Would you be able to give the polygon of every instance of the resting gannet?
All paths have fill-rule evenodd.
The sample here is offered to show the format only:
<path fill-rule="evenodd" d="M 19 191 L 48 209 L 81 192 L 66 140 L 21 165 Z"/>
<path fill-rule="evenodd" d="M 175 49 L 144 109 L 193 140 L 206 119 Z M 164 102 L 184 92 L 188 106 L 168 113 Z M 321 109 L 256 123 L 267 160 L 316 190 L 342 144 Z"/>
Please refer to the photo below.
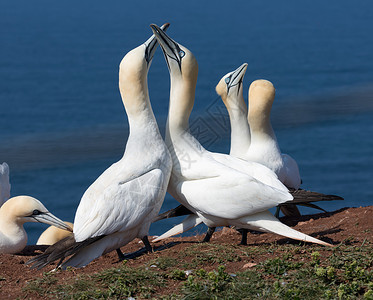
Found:
<path fill-rule="evenodd" d="M 12 254 L 17 253 L 24 249 L 27 243 L 27 234 L 23 226 L 24 223 L 29 222 L 38 222 L 56 226 L 62 229 L 72 231 L 72 229 L 62 221 L 49 212 L 39 200 L 28 196 L 18 196 L 10 199 L 5 202 L 0 209 L 0 253 L 5 253 Z"/>
<path fill-rule="evenodd" d="M 37 241 L 36 245 L 52 245 L 61 240 L 73 234 L 71 231 L 69 231 L 55 227 L 56 226 L 50 226 L 41 234 Z M 66 222 L 63 222 L 68 225 L 71 228 L 73 228 L 73 223 L 64 221 Z"/>
<path fill-rule="evenodd" d="M 52 261 L 74 255 L 60 265 L 64 269 L 69 266 L 82 267 L 101 255 L 120 248 L 136 238 L 142 239 L 148 250 L 152 251 L 147 237 L 150 224 L 159 211 L 163 202 L 169 180 L 172 164 L 170 154 L 160 134 L 150 103 L 147 82 L 147 74 L 158 43 L 154 35 L 143 44 L 127 53 L 120 63 L 119 78 L 119 87 L 125 109 L 127 113 L 130 128 L 130 132 L 123 158 L 108 168 L 87 190 L 84 194 L 77 210 L 74 222 L 74 236 L 61 241 L 49 247 L 45 253 L 33 259 L 29 263 L 35 262 L 32 267 L 42 268 Z M 167 23 L 164 27 L 168 27 Z"/>
<path fill-rule="evenodd" d="M 4 202 L 8 199 L 10 198 L 10 192 L 11 186 L 9 180 L 9 166 L 5 162 L 1 164 L 0 165 L 0 208 Z"/>
<path fill-rule="evenodd" d="M 150 25 L 162 49 L 169 69 L 171 82 L 169 110 L 166 128 L 166 136 L 165 141 L 171 154 L 173 165 L 168 191 L 179 202 L 195 214 L 195 220 L 200 219 L 210 228 L 233 225 L 237 227 L 275 233 L 286 237 L 331 246 L 329 244 L 299 232 L 283 224 L 268 211 L 268 209 L 293 199 L 287 189 L 278 179 L 274 172 L 262 165 L 252 162 L 245 162 L 231 156 L 207 151 L 189 132 L 189 117 L 193 107 L 198 70 L 198 65 L 194 56 L 188 49 L 174 41 L 155 25 Z"/>

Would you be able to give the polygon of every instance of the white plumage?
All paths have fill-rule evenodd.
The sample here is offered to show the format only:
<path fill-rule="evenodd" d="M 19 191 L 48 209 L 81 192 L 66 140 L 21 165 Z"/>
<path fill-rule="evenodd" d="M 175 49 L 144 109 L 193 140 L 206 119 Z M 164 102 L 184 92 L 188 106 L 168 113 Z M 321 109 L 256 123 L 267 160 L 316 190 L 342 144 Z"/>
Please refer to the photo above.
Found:
<path fill-rule="evenodd" d="M 148 41 L 126 54 L 120 64 L 119 77 L 119 86 L 124 106 L 126 110 L 130 127 L 130 132 L 125 151 L 122 159 L 108 168 L 87 190 L 84 194 L 77 210 L 74 222 L 74 236 L 77 243 L 83 245 L 78 249 L 73 251 L 74 255 L 61 265 L 63 269 L 69 266 L 80 267 L 84 266 L 97 257 L 123 246 L 135 238 L 145 239 L 148 234 L 149 227 L 153 219 L 158 213 L 163 202 L 169 180 L 172 163 L 169 152 L 160 134 L 150 103 L 147 84 L 147 75 L 157 44 L 156 38 L 152 36 Z M 47 255 L 35 259 L 37 266 L 41 267 L 48 263 Z"/>
<path fill-rule="evenodd" d="M 189 132 L 188 120 L 193 107 L 198 68 L 197 62 L 193 54 L 186 48 L 169 38 L 158 26 L 152 25 L 153 30 L 164 52 L 170 73 L 171 84 L 169 112 L 166 129 L 166 144 L 170 150 L 173 161 L 173 169 L 168 190 L 172 196 L 189 209 L 196 214 L 195 221 L 199 218 L 209 227 L 232 225 L 243 228 L 272 232 L 285 236 L 301 240 L 327 245 L 326 243 L 296 231 L 278 221 L 267 209 L 293 199 L 287 189 L 270 169 L 254 162 L 245 162 L 237 158 L 227 155 L 212 153 L 204 149 L 199 143 Z M 194 222 L 189 217 L 189 225 Z"/>
<path fill-rule="evenodd" d="M 301 180 L 298 166 L 295 160 L 290 156 L 286 154 L 282 154 L 275 134 L 270 121 L 270 114 L 275 95 L 275 89 L 272 83 L 266 80 L 256 80 L 250 85 L 249 92 L 249 110 L 248 117 L 251 133 L 251 144 L 243 158 L 250 161 L 255 161 L 267 166 L 277 174 L 280 181 L 290 188 L 298 189 L 301 184 Z"/>
<path fill-rule="evenodd" d="M 5 202 L 0 208 L 0 253 L 17 253 L 24 249 L 27 243 L 27 234 L 22 225 L 27 222 L 38 222 L 56 226 L 59 228 L 67 230 L 71 232 L 73 230 L 62 221 L 49 212 L 39 200 L 28 196 L 17 196 L 19 197 L 14 197 Z"/>

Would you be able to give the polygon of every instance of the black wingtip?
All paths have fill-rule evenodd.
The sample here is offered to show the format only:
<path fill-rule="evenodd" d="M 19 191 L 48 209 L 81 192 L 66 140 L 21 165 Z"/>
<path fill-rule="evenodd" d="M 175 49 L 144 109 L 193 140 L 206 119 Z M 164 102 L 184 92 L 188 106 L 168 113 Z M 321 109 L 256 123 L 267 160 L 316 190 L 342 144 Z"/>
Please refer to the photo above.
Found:
<path fill-rule="evenodd" d="M 171 209 L 161 214 L 154 218 L 153 223 L 158 221 L 161 220 L 169 218 L 176 217 L 180 216 L 193 214 L 193 212 L 192 212 L 184 206 L 183 205 L 179 205 L 179 206 L 173 209 Z"/>

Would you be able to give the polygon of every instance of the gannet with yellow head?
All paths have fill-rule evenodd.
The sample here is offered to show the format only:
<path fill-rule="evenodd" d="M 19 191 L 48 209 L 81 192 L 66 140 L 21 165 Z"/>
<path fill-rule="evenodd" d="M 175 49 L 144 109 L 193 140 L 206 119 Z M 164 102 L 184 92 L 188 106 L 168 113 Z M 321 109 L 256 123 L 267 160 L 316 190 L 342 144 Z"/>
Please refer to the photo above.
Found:
<path fill-rule="evenodd" d="M 249 104 L 248 121 L 250 125 L 251 135 L 251 145 L 247 150 L 244 159 L 258 162 L 265 165 L 275 172 L 281 181 L 289 188 L 299 189 L 301 183 L 301 179 L 297 162 L 290 156 L 286 154 L 282 154 L 275 134 L 270 121 L 271 108 L 275 98 L 275 89 L 272 83 L 267 80 L 256 80 L 250 85 L 249 92 Z"/>
<path fill-rule="evenodd" d="M 269 81 L 263 80 L 258 80 L 253 82 L 249 90 L 249 112 L 243 97 L 242 80 L 248 64 L 244 64 L 236 70 L 227 74 L 221 79 L 216 87 L 216 91 L 221 97 L 226 107 L 229 114 L 231 126 L 231 142 L 230 155 L 249 161 L 257 162 L 266 166 L 275 172 L 281 182 L 287 187 L 293 189 L 299 189 L 301 182 L 298 166 L 295 160 L 286 154 L 282 154 L 274 132 L 271 125 L 270 118 L 271 107 L 274 99 L 274 88 L 271 90 Z M 299 217 L 300 213 L 297 207 L 289 204 L 280 208 L 286 216 Z M 254 142 L 251 146 L 251 135 L 254 135 Z M 251 119 L 252 129 L 247 119 Z"/>
<path fill-rule="evenodd" d="M 142 239 L 148 250 L 152 250 L 147 238 L 149 228 L 152 221 L 159 211 L 163 202 L 169 180 L 172 164 L 170 154 L 160 134 L 150 103 L 147 81 L 147 76 L 157 45 L 154 35 L 143 44 L 127 53 L 120 63 L 119 76 L 119 87 L 123 103 L 128 116 L 130 132 L 123 157 L 107 169 L 86 191 L 81 200 L 76 213 L 74 223 L 74 236 L 60 241 L 48 248 L 45 253 L 28 262 L 34 263 L 33 267 L 41 268 L 55 260 L 72 256 L 60 265 L 63 269 L 69 266 L 76 267 L 83 267 L 96 258 L 125 245 L 136 238 Z M 168 23 L 163 26 L 168 28 Z"/>
<path fill-rule="evenodd" d="M 189 117 L 193 107 L 198 70 L 197 61 L 191 51 L 173 40 L 155 25 L 150 25 L 161 46 L 169 69 L 171 82 L 169 112 L 167 121 L 165 142 L 170 150 L 173 161 L 173 166 L 168 191 L 173 197 L 190 210 L 209 227 L 233 225 L 238 227 L 274 233 L 291 238 L 325 245 L 329 244 L 299 232 L 283 224 L 270 213 L 268 209 L 293 199 L 286 188 L 278 179 L 275 173 L 263 165 L 253 162 L 246 162 L 231 156 L 207 151 L 189 132 Z"/>
<path fill-rule="evenodd" d="M 61 240 L 71 235 L 73 235 L 72 231 L 65 230 L 54 226 L 50 226 L 40 235 L 36 243 L 36 245 L 52 245 Z M 65 224 L 67 225 L 71 228 L 73 228 L 73 223 L 64 221 Z"/>
<path fill-rule="evenodd" d="M 216 87 L 216 92 L 222 99 L 227 109 L 229 116 L 231 127 L 231 138 L 230 155 L 244 159 L 241 155 L 246 152 L 250 145 L 250 129 L 247 120 L 247 115 L 248 111 L 247 106 L 243 97 L 243 79 L 247 69 L 247 63 L 244 63 L 234 71 L 228 73 L 222 77 Z"/>
<path fill-rule="evenodd" d="M 17 196 L 6 201 L 0 209 L 0 253 L 8 253 L 10 254 L 17 253 L 24 249 L 27 243 L 27 234 L 23 226 L 24 223 L 29 222 L 39 222 L 55 226 L 59 228 L 67 230 L 71 232 L 73 230 L 69 226 L 49 212 L 39 200 L 29 196 Z"/>

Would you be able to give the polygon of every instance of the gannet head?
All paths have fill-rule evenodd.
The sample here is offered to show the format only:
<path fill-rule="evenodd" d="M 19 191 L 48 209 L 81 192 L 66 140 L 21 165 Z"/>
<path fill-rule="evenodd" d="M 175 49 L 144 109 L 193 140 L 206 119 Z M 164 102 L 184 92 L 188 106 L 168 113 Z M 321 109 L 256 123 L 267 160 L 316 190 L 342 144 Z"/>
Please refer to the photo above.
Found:
<path fill-rule="evenodd" d="M 36 245 L 52 245 L 68 236 L 73 235 L 73 233 L 69 231 L 58 228 L 54 226 L 50 226 L 41 234 L 37 242 L 36 241 Z M 63 222 L 72 228 L 73 228 L 73 223 L 64 221 L 66 222 Z"/>
<path fill-rule="evenodd" d="M 188 120 L 193 107 L 198 73 L 198 64 L 196 59 L 192 52 L 169 37 L 162 29 L 151 23 L 151 28 L 159 43 L 163 51 L 166 62 L 169 70 L 171 83 L 170 98 L 170 102 L 168 122 L 174 124 L 169 127 L 179 127 L 185 130 L 188 126 Z"/>
<path fill-rule="evenodd" d="M 233 107 L 237 107 L 241 104 L 236 101 L 243 101 L 243 90 L 242 85 L 244 76 L 247 69 L 248 64 L 244 63 L 238 68 L 234 71 L 227 74 L 223 76 L 219 82 L 216 87 L 216 92 L 222 99 L 227 108 L 229 109 L 231 105 L 229 104 L 237 104 Z"/>
<path fill-rule="evenodd" d="M 249 115 L 264 115 L 269 116 L 271 109 L 275 96 L 275 89 L 273 85 L 270 81 L 261 79 L 262 80 L 256 80 L 250 85 L 249 90 Z"/>
<path fill-rule="evenodd" d="M 146 85 L 147 75 L 149 69 L 158 44 L 157 40 L 153 34 L 146 42 L 130 51 L 124 56 L 120 64 L 119 69 L 119 86 L 121 94 L 123 99 L 134 99 L 140 95 L 147 91 Z M 169 22 L 161 26 L 165 30 L 170 26 Z"/>
<path fill-rule="evenodd" d="M 38 222 L 47 224 L 52 225 L 65 230 L 72 231 L 72 228 L 66 224 L 61 220 L 50 213 L 40 201 L 32 197 L 28 196 L 18 196 L 12 198 L 5 202 L 1 209 L 2 215 L 5 215 L 13 219 L 17 224 L 21 225 L 27 222 Z"/>
<path fill-rule="evenodd" d="M 178 43 L 172 39 L 160 28 L 156 24 L 151 24 L 150 26 L 160 45 L 162 49 L 172 78 L 179 78 L 186 82 L 190 83 L 190 85 L 196 84 L 198 73 L 198 64 L 196 59 L 192 52 L 185 47 Z"/>

